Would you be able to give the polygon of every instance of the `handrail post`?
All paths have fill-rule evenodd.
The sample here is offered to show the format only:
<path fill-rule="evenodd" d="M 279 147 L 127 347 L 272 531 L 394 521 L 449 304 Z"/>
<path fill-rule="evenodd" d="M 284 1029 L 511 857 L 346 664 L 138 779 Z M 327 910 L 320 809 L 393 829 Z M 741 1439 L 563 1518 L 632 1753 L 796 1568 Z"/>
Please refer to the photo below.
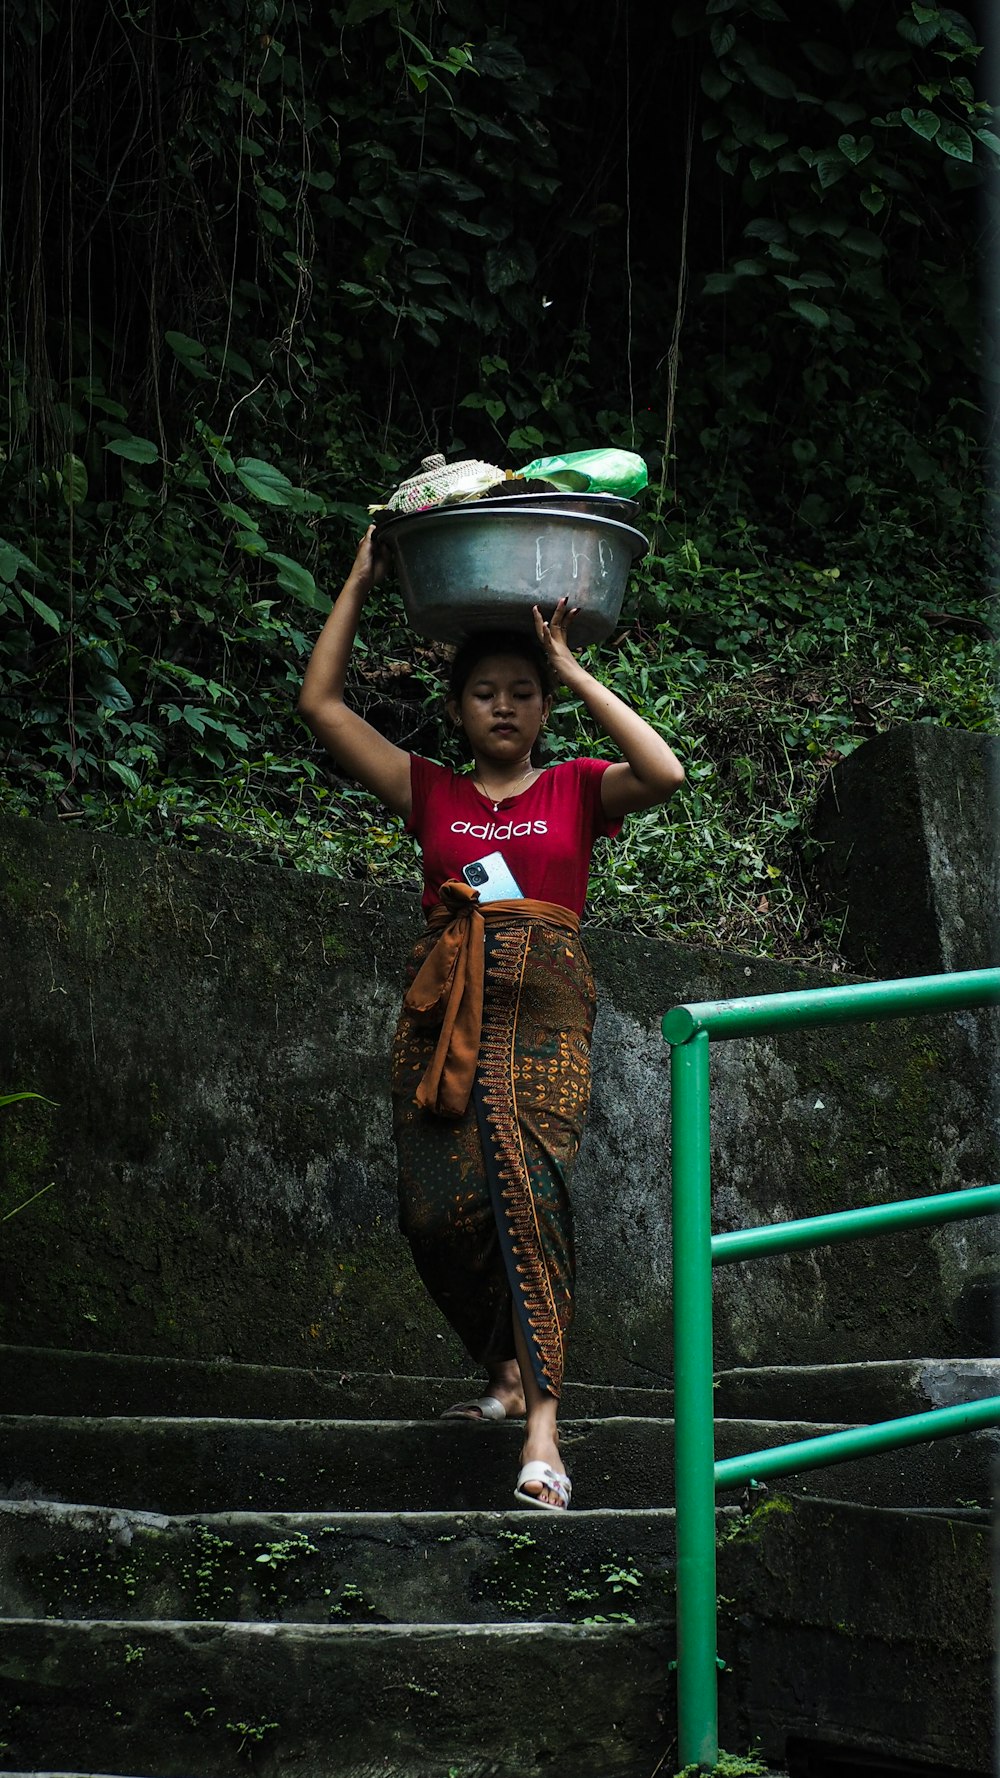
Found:
<path fill-rule="evenodd" d="M 702 1031 L 672 1048 L 671 1075 L 673 1302 L 675 1367 L 675 1463 L 678 1732 L 678 1766 L 697 1764 L 711 1769 L 718 1763 L 717 1635 L 710 1161 L 709 1036 Z"/>

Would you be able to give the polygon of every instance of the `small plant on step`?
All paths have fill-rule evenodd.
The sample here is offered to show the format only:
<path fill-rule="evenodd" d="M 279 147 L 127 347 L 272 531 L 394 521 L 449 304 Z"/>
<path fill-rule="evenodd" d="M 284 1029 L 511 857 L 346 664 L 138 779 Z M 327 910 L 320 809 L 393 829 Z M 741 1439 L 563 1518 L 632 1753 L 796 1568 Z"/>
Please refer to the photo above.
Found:
<path fill-rule="evenodd" d="M 718 1761 L 713 1769 L 713 1778 L 757 1778 L 768 1773 L 769 1769 L 767 1762 L 762 1760 L 756 1750 L 742 1756 L 731 1754 L 720 1749 Z"/>
<path fill-rule="evenodd" d="M 242 1721 L 238 1722 L 227 1722 L 225 1726 L 228 1732 L 240 1738 L 236 1756 L 242 1755 L 247 1748 L 262 1744 L 267 1734 L 279 1727 L 278 1722 L 274 1721 L 252 1724 Z"/>
<path fill-rule="evenodd" d="M 720 1749 L 717 1763 L 709 1769 L 696 1763 L 685 1766 L 674 1778 L 706 1778 L 706 1774 L 710 1774 L 710 1778 L 765 1778 L 770 1769 L 767 1763 L 761 1759 L 755 1751 L 744 1755 L 735 1755 Z"/>
<path fill-rule="evenodd" d="M 277 1568 L 284 1564 L 296 1561 L 307 1555 L 317 1555 L 316 1548 L 304 1533 L 298 1532 L 292 1537 L 262 1546 L 256 1546 L 263 1551 L 255 1559 L 256 1564 Z"/>

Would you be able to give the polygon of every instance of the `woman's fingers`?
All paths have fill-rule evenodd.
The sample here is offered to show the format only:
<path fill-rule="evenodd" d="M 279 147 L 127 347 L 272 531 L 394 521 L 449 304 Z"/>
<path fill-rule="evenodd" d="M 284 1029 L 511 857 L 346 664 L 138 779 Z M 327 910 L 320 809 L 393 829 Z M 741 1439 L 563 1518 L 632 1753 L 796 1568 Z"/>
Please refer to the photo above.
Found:
<path fill-rule="evenodd" d="M 565 597 L 559 600 L 548 622 L 544 620 L 537 605 L 533 607 L 533 616 L 536 635 L 545 651 L 553 671 L 560 680 L 566 680 L 567 674 L 571 672 L 575 659 L 566 634 L 568 626 L 577 613 L 577 608 L 568 608 L 568 601 Z"/>
<path fill-rule="evenodd" d="M 573 619 L 577 614 L 578 608 L 568 608 L 568 598 L 563 597 L 558 602 L 548 627 L 553 640 L 568 647 L 568 629 Z"/>
<path fill-rule="evenodd" d="M 578 613 L 578 607 L 568 608 L 568 598 L 563 597 L 558 602 L 548 622 L 544 620 L 537 605 L 533 607 L 533 618 L 537 638 L 545 649 L 556 671 L 561 673 L 563 666 L 568 665 L 574 659 L 567 632 L 570 625 Z"/>
<path fill-rule="evenodd" d="M 360 539 L 357 548 L 356 565 L 365 570 L 373 586 L 383 578 L 389 566 L 389 554 L 385 547 L 377 545 L 375 541 L 375 525 L 371 524 Z"/>

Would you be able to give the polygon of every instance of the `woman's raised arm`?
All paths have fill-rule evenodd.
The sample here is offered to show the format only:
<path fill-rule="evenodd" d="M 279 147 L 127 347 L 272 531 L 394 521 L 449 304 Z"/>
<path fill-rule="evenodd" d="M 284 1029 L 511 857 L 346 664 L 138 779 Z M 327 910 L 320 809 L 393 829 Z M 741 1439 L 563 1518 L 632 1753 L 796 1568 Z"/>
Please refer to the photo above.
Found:
<path fill-rule="evenodd" d="M 667 802 L 684 781 L 684 768 L 667 742 L 636 712 L 596 679 L 575 659 L 567 639 L 567 629 L 574 613 L 568 609 L 566 598 L 560 600 L 548 625 L 535 607 L 535 628 L 555 673 L 583 702 L 590 715 L 625 755 L 625 763 L 612 764 L 601 778 L 601 797 L 604 813 L 610 820 Z"/>
<path fill-rule="evenodd" d="M 311 654 L 298 702 L 298 709 L 323 745 L 344 770 L 377 795 L 393 813 L 406 817 L 411 813 L 410 765 L 409 754 L 392 743 L 344 702 L 344 690 L 347 667 L 364 601 L 385 570 L 385 560 L 374 547 L 372 526 L 360 542 L 354 564 Z"/>

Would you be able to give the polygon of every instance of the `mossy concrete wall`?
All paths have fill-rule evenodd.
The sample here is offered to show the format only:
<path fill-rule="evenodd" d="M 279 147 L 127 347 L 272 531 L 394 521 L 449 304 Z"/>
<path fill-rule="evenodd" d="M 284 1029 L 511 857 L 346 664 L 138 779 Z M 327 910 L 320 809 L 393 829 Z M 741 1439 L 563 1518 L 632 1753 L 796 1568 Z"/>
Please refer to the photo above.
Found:
<path fill-rule="evenodd" d="M 467 1368 L 461 1350 L 423 1295 L 397 1227 L 386 1068 L 404 958 L 421 921 L 416 898 L 32 821 L 0 821 L 0 963 L 4 991 L 0 1091 L 31 1087 L 58 1102 L 0 1109 L 0 1215 L 53 1186 L 2 1225 L 2 1339 L 44 1345 L 445 1374 Z M 963 1017 L 722 1045 L 714 1055 L 714 1198 L 719 1228 L 993 1181 L 998 1176 L 984 1018 Z M 592 1113 L 576 1181 L 580 1299 L 570 1375 L 622 1384 L 670 1378 L 668 1055 L 659 1034 L 660 1015 L 675 1002 L 821 984 L 828 978 L 754 959 L 595 930 L 587 935 L 601 989 Z M 995 1274 L 996 1225 L 983 1222 L 725 1270 L 717 1276 L 719 1366 L 989 1351 L 986 1305 Z"/>
<path fill-rule="evenodd" d="M 993 967 L 1000 963 L 1000 844 L 996 843 L 1000 808 L 1000 740 L 980 733 L 940 729 L 928 724 L 900 725 L 865 743 L 833 770 L 818 803 L 812 829 L 824 848 L 818 873 L 831 905 L 842 918 L 841 948 L 858 970 L 889 976 Z"/>

